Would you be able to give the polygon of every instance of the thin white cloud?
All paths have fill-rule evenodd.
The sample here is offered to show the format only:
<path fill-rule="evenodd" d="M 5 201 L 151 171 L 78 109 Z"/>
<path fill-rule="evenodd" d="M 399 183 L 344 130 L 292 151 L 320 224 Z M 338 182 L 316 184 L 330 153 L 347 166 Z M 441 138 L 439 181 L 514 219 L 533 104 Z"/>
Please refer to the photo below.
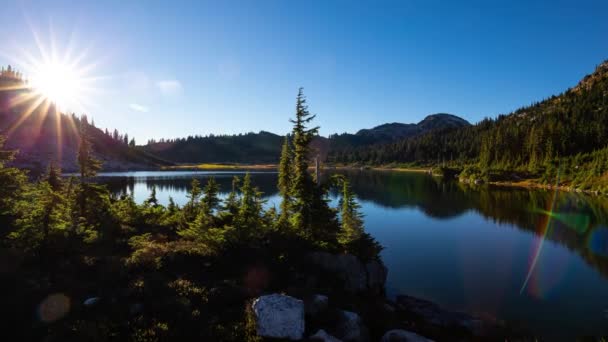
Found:
<path fill-rule="evenodd" d="M 138 112 L 142 112 L 144 113 L 148 112 L 149 109 L 145 106 L 136 103 L 132 103 L 128 106 L 133 110 Z"/>
<path fill-rule="evenodd" d="M 181 83 L 177 80 L 162 80 L 156 82 L 156 86 L 160 89 L 161 92 L 168 95 L 175 94 L 181 92 L 182 88 L 182 87 Z"/>

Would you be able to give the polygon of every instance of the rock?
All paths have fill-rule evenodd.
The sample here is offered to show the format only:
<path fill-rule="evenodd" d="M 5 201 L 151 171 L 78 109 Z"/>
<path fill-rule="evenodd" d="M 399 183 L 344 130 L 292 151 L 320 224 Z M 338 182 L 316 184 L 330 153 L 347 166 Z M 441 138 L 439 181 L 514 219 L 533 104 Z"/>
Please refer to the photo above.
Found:
<path fill-rule="evenodd" d="M 386 303 L 383 305 L 383 309 L 387 312 L 388 312 L 392 313 L 396 311 L 394 306 L 388 303 Z"/>
<path fill-rule="evenodd" d="M 450 327 L 458 327 L 466 329 L 474 335 L 479 336 L 484 335 L 485 331 L 492 327 L 491 322 L 482 320 L 465 313 L 445 310 L 440 307 L 436 304 L 428 301 L 408 296 L 397 296 L 397 303 L 400 308 L 420 316 L 426 323 L 445 328 Z"/>
<path fill-rule="evenodd" d="M 258 335 L 263 337 L 278 338 L 285 338 L 293 340 L 300 340 L 303 336 L 305 327 L 304 314 L 304 305 L 302 301 L 289 296 L 278 294 L 272 294 L 259 297 L 253 303 L 252 307 L 255 317 Z"/>
<path fill-rule="evenodd" d="M 484 183 L 485 182 L 481 179 L 475 179 L 474 182 L 475 185 L 480 185 Z"/>
<path fill-rule="evenodd" d="M 395 329 L 387 332 L 382 336 L 381 342 L 433 342 L 433 341 L 424 337 L 409 331 L 404 330 L 400 329 Z"/>
<path fill-rule="evenodd" d="M 316 334 L 310 336 L 311 341 L 312 340 L 317 340 L 325 342 L 341 342 L 343 341 L 333 336 L 328 334 L 325 330 L 321 329 L 314 333 Z"/>
<path fill-rule="evenodd" d="M 386 280 L 387 270 L 379 261 L 372 261 L 364 265 L 356 256 L 349 254 L 342 254 L 336 255 L 325 252 L 315 252 L 308 255 L 311 262 L 327 272 L 331 272 L 337 274 L 344 282 L 346 291 L 353 293 L 362 292 L 368 290 L 378 291 L 384 289 L 384 285 Z"/>
<path fill-rule="evenodd" d="M 327 296 L 316 294 L 309 299 L 305 301 L 305 313 L 312 316 L 316 315 L 327 310 L 329 304 L 329 300 Z"/>
<path fill-rule="evenodd" d="M 87 299 L 83 302 L 83 305 L 88 306 L 93 306 L 97 304 L 100 300 L 102 298 L 98 297 L 91 297 Z"/>
<path fill-rule="evenodd" d="M 360 316 L 356 313 L 348 311 L 341 311 L 340 315 L 340 319 L 336 330 L 338 337 L 344 341 L 361 342 L 365 341 L 369 341 L 369 333 L 366 327 L 362 323 Z"/>
<path fill-rule="evenodd" d="M 378 293 L 382 293 L 384 290 L 384 284 L 385 284 L 388 272 L 386 267 L 380 262 L 376 260 L 372 260 L 366 264 L 367 280 L 367 287 L 372 291 Z"/>

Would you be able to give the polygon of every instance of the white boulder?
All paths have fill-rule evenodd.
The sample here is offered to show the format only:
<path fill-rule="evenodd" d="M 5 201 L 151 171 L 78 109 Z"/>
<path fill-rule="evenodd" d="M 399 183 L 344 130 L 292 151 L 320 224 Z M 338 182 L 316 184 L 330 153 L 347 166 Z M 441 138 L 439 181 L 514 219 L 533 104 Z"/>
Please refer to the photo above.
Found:
<path fill-rule="evenodd" d="M 252 307 L 255 317 L 258 335 L 263 337 L 278 338 L 284 338 L 294 340 L 298 340 L 302 339 L 305 329 L 304 312 L 304 303 L 300 300 L 289 296 L 278 294 L 272 294 L 259 297 L 253 303 Z"/>

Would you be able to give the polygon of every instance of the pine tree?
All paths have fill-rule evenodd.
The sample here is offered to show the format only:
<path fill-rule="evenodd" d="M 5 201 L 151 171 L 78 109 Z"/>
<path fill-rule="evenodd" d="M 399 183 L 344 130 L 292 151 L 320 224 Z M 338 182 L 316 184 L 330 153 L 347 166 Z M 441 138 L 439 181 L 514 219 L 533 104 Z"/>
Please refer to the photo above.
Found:
<path fill-rule="evenodd" d="M 263 202 L 261 198 L 261 194 L 257 189 L 252 186 L 250 173 L 246 173 L 241 188 L 241 197 L 240 204 L 236 219 L 237 226 L 239 230 L 239 235 L 243 238 L 248 238 L 252 237 L 256 230 L 260 230 L 261 228 L 262 206 Z"/>
<path fill-rule="evenodd" d="M 340 203 L 341 229 L 339 236 L 339 242 L 344 245 L 350 244 L 360 239 L 364 233 L 362 214 L 359 212 L 360 206 L 357 202 L 348 182 L 344 177 L 341 181 L 342 185 L 342 197 Z"/>
<path fill-rule="evenodd" d="M 61 170 L 60 169 L 56 167 L 54 162 L 51 162 L 49 166 L 49 167 L 46 179 L 53 191 L 60 191 L 62 188 Z"/>
<path fill-rule="evenodd" d="M 94 158 L 92 151 L 90 139 L 88 132 L 86 121 L 86 117 L 82 120 L 79 131 L 80 139 L 79 144 L 78 157 L 77 157 L 80 170 L 81 181 L 85 182 L 88 177 L 94 177 L 101 168 L 101 162 Z"/>
<path fill-rule="evenodd" d="M 238 214 L 239 210 L 240 203 L 237 191 L 239 187 L 240 182 L 240 178 L 238 176 L 234 176 L 232 182 L 232 186 L 231 191 L 228 195 L 224 203 L 222 210 L 222 218 L 223 222 L 227 225 L 231 225 Z"/>
<path fill-rule="evenodd" d="M 200 199 L 202 192 L 200 185 L 200 183 L 197 179 L 193 178 L 191 184 L 191 189 L 188 195 L 189 201 L 184 207 L 183 213 L 185 218 L 186 222 L 190 222 L 196 218 L 200 210 L 199 203 L 200 205 Z"/>
<path fill-rule="evenodd" d="M 16 168 L 5 167 L 5 163 L 10 162 L 14 156 L 14 151 L 3 150 L 5 138 L 0 134 L 0 224 L 9 224 L 3 219 L 6 217 L 13 211 L 16 200 L 18 199 L 22 191 L 27 180 L 24 172 Z"/>
<path fill-rule="evenodd" d="M 293 161 L 293 174 L 291 196 L 293 199 L 293 206 L 292 225 L 305 236 L 311 236 L 312 211 L 311 206 L 313 200 L 313 195 L 314 185 L 311 177 L 308 171 L 308 160 L 310 152 L 310 144 L 313 138 L 318 133 L 318 127 L 310 128 L 306 127 L 315 117 L 315 115 L 311 115 L 308 110 L 302 88 L 300 88 L 297 96 L 296 107 L 296 116 L 295 120 L 289 120 L 294 124 L 293 131 L 293 144 L 294 148 Z"/>
<path fill-rule="evenodd" d="M 282 198 L 281 205 L 281 210 L 278 223 L 279 227 L 284 228 L 289 224 L 288 219 L 290 215 L 291 201 L 291 179 L 293 168 L 292 152 L 288 136 L 286 136 L 283 144 L 279 167 L 278 184 L 279 192 Z"/>
<path fill-rule="evenodd" d="M 154 186 L 153 184 L 152 189 L 150 195 L 146 201 L 145 202 L 146 205 L 153 206 L 155 207 L 158 206 L 158 201 L 156 195 L 157 193 L 155 184 Z"/>
<path fill-rule="evenodd" d="M 206 214 L 210 215 L 217 208 L 220 203 L 220 200 L 218 196 L 219 192 L 219 184 L 216 182 L 214 177 L 210 177 L 206 185 L 203 190 L 203 197 L 202 201 L 203 209 Z"/>

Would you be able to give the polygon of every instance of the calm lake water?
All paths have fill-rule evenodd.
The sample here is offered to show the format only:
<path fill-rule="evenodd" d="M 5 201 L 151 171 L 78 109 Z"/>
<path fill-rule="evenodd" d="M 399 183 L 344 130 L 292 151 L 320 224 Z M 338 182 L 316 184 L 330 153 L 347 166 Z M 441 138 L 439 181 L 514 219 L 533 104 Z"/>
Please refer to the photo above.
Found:
<path fill-rule="evenodd" d="M 403 293 L 431 300 L 449 309 L 467 311 L 520 323 L 551 340 L 572 340 L 572 336 L 608 334 L 608 200 L 580 194 L 498 187 L 473 187 L 432 177 L 424 174 L 374 171 L 346 171 L 361 204 L 367 230 L 385 247 L 382 257 L 389 270 L 387 289 L 390 296 Z M 240 172 L 185 172 L 147 172 L 103 173 L 100 179 L 116 193 L 132 193 L 136 201 L 141 202 L 147 198 L 152 187 L 156 186 L 158 199 L 165 205 L 171 196 L 180 206 L 187 202 L 186 195 L 193 177 L 200 179 L 203 185 L 211 174 L 218 180 L 223 191 L 229 191 L 232 177 Z M 252 172 L 253 183 L 265 193 L 269 206 L 278 205 L 275 173 Z"/>

